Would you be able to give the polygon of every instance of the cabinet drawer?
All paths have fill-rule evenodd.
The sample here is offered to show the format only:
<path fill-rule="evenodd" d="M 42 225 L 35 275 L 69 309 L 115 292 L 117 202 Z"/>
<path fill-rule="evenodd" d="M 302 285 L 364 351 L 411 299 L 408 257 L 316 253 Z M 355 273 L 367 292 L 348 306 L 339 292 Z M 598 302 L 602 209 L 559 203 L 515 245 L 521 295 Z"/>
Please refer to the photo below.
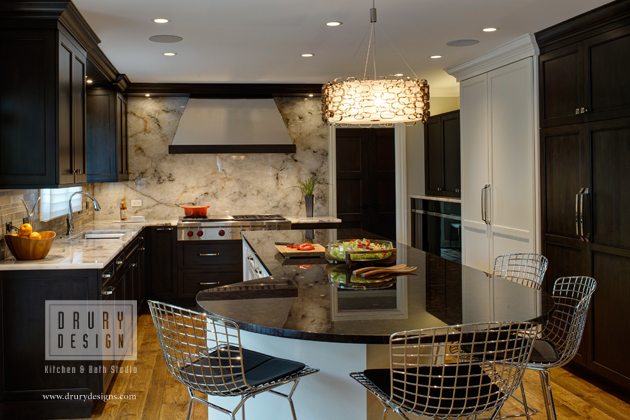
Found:
<path fill-rule="evenodd" d="M 236 283 L 242 281 L 242 273 L 240 269 L 236 270 L 229 266 L 227 267 L 220 267 L 215 270 L 197 271 L 183 271 L 181 275 L 181 288 L 182 296 L 187 297 L 194 297 L 199 291 L 210 288 L 228 284 Z"/>
<path fill-rule="evenodd" d="M 242 247 L 240 241 L 217 241 L 217 242 L 197 244 L 182 244 L 182 257 L 183 267 L 190 268 L 213 265 L 240 264 L 242 259 Z"/>

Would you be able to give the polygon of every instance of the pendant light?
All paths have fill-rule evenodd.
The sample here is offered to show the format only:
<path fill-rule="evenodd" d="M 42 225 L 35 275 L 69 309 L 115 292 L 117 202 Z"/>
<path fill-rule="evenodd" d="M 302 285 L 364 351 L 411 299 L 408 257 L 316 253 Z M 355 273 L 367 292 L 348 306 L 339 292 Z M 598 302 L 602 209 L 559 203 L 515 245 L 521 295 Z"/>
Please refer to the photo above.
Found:
<path fill-rule="evenodd" d="M 377 19 L 375 4 L 373 0 L 373 6 L 370 10 L 370 22 L 371 28 L 364 70 L 363 79 L 351 77 L 343 79 L 335 79 L 325 84 L 322 89 L 322 109 L 324 122 L 341 126 L 390 126 L 396 123 L 407 123 L 426 122 L 429 116 L 429 87 L 426 80 L 418 78 L 405 60 L 403 60 L 415 77 L 391 76 L 377 77 L 376 70 L 375 45 L 375 26 Z M 373 69 L 373 78 L 367 78 L 368 66 L 371 57 Z"/>

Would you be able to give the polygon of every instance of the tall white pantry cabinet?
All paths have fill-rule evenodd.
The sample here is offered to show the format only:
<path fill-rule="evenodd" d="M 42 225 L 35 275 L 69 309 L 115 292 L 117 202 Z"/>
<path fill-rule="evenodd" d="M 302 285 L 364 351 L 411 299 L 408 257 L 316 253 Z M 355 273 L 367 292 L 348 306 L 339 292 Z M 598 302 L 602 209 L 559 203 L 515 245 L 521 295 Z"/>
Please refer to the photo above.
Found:
<path fill-rule="evenodd" d="M 520 37 L 475 60 L 447 69 L 460 83 L 461 162 L 462 236 L 462 264 L 486 271 L 491 271 L 496 256 L 516 252 L 540 252 L 539 214 L 538 125 L 537 47 L 533 35 L 528 34 Z"/>

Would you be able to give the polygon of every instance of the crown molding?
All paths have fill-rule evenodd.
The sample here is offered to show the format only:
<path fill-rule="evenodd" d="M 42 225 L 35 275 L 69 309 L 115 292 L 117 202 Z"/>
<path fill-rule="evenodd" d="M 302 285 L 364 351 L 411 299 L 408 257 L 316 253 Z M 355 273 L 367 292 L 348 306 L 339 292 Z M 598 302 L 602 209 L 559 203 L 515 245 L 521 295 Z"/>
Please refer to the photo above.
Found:
<path fill-rule="evenodd" d="M 447 68 L 447 73 L 455 77 L 458 82 L 465 80 L 520 60 L 525 58 L 539 55 L 539 49 L 533 34 L 525 34 L 514 39 L 481 56 L 467 62 Z"/>

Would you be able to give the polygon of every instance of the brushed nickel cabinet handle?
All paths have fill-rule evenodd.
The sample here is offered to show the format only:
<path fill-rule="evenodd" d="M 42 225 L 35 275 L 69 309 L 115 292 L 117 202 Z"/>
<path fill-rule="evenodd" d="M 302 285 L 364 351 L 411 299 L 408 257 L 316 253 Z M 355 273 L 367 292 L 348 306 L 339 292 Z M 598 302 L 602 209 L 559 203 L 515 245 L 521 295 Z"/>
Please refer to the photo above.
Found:
<path fill-rule="evenodd" d="M 199 253 L 198 256 L 201 257 L 215 257 L 221 255 L 218 253 Z"/>
<path fill-rule="evenodd" d="M 171 227 L 160 227 L 156 228 L 156 231 L 171 231 L 174 229 Z"/>
<path fill-rule="evenodd" d="M 105 296 L 109 296 L 114 294 L 116 288 L 112 286 L 110 286 L 102 290 L 101 294 Z"/>
<path fill-rule="evenodd" d="M 221 284 L 217 281 L 213 282 L 199 282 L 199 285 L 204 286 L 218 285 Z"/>
<path fill-rule="evenodd" d="M 581 239 L 580 230 L 580 205 L 579 207 L 580 199 L 581 195 L 583 191 L 582 187 L 577 194 L 576 192 L 575 199 L 575 233 L 577 237 Z"/>
<path fill-rule="evenodd" d="M 486 214 L 485 215 L 485 220 L 488 225 L 491 224 L 491 216 L 488 216 L 488 210 L 490 207 L 489 201 L 490 199 L 491 189 L 491 185 L 487 184 L 485 188 L 486 188 L 486 193 L 484 205 Z"/>
<path fill-rule="evenodd" d="M 584 196 L 590 194 L 590 188 L 588 187 L 584 187 L 580 195 L 580 235 L 582 239 L 583 240 L 587 242 L 589 241 L 588 235 L 588 231 L 585 235 L 584 228 Z"/>
<path fill-rule="evenodd" d="M 110 273 L 103 273 L 101 277 L 103 278 L 101 279 L 108 279 L 112 277 L 112 274 Z"/>

